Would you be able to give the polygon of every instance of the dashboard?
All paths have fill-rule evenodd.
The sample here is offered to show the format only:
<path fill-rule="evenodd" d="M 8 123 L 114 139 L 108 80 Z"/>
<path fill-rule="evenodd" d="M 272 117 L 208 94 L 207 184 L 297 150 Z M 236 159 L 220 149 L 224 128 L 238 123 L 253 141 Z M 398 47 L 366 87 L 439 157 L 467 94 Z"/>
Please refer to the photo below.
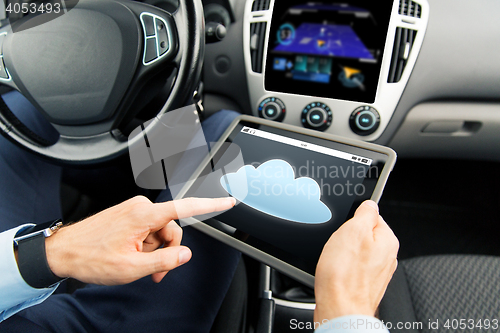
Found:
<path fill-rule="evenodd" d="M 390 1 L 390 17 L 384 42 L 373 43 L 360 28 L 363 15 L 369 12 L 378 23 L 384 21 L 377 10 L 360 1 L 344 1 L 340 5 L 356 7 L 358 17 L 325 23 L 331 30 L 334 25 L 352 25 L 352 29 L 342 41 L 346 43 L 358 38 L 378 64 L 363 63 L 362 57 L 341 58 L 337 53 L 332 56 L 323 54 L 320 45 L 311 53 L 299 43 L 304 39 L 318 43 L 321 28 L 310 36 L 304 36 L 306 24 L 324 24 L 323 20 L 316 20 L 304 14 L 290 17 L 301 9 L 292 7 L 308 3 L 266 0 L 204 0 L 205 4 L 225 1 L 232 18 L 226 38 L 219 43 L 207 45 L 203 78 L 205 90 L 204 106 L 208 113 L 223 109 L 231 109 L 259 117 L 265 117 L 297 126 L 308 127 L 334 134 L 390 146 L 402 157 L 415 158 L 443 158 L 499 161 L 500 105 L 499 100 L 500 82 L 496 73 L 500 72 L 500 44 L 491 42 L 500 38 L 500 22 L 496 18 L 500 10 L 500 2 L 492 0 L 458 0 Z M 317 73 L 308 72 L 307 62 L 302 64 L 303 73 L 295 73 L 295 59 L 300 56 L 318 58 Z M 300 46 L 290 44 L 288 54 L 276 44 L 278 30 L 287 44 L 294 31 Z M 326 12 L 319 1 L 313 3 L 320 12 Z M 279 11 L 289 14 L 290 18 L 274 15 Z M 279 28 L 288 22 L 292 23 L 293 29 Z M 379 73 L 361 66 L 380 67 Z M 312 72 L 316 69 L 315 60 L 310 60 Z M 310 111 L 309 118 L 303 119 L 304 110 Z M 329 63 L 331 57 L 332 66 L 330 76 L 327 70 Z M 273 57 L 287 59 L 279 60 L 274 66 Z M 321 60 L 327 67 L 322 66 L 324 73 L 319 70 Z M 343 83 L 352 84 L 353 88 L 344 87 Z M 363 78 L 364 94 L 359 83 Z M 355 96 L 348 96 L 351 88 Z M 331 6 L 329 12 L 336 12 Z M 338 66 L 348 67 L 347 71 Z"/>

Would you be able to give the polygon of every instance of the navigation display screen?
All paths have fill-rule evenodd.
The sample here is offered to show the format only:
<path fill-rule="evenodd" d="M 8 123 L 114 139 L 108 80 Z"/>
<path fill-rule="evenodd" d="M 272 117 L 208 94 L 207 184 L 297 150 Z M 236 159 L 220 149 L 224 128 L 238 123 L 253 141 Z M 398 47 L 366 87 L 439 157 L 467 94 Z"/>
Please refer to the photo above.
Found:
<path fill-rule="evenodd" d="M 344 3 L 291 1 L 276 0 L 274 7 L 269 40 L 265 76 L 265 89 L 271 91 L 370 103 L 374 103 L 380 72 L 382 59 L 393 3 L 392 1 L 372 1 L 354 0 Z"/>

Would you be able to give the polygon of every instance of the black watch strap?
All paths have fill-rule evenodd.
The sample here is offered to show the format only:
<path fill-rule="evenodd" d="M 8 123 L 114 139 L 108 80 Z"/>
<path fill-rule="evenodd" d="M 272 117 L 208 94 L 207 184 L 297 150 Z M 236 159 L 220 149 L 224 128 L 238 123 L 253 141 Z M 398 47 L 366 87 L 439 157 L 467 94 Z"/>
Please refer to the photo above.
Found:
<path fill-rule="evenodd" d="M 17 247 L 18 251 L 18 265 L 21 275 L 27 284 L 34 288 L 47 288 L 64 279 L 62 279 L 53 274 L 47 262 L 45 246 L 45 235 L 41 232 L 25 239 L 19 240 Z"/>

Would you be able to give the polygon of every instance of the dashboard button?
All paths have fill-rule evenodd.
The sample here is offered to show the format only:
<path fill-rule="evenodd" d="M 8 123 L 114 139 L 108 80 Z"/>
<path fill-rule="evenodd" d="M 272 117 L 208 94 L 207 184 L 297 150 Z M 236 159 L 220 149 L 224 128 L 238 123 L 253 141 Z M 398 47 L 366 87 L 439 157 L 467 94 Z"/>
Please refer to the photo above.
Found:
<path fill-rule="evenodd" d="M 264 108 L 263 113 L 264 117 L 269 119 L 273 119 L 277 117 L 279 114 L 279 107 L 274 103 L 270 103 Z"/>
<path fill-rule="evenodd" d="M 259 116 L 265 119 L 276 121 L 280 121 L 281 122 L 284 118 L 286 112 L 286 108 L 284 103 L 279 99 L 274 97 L 270 97 L 263 100 L 259 105 Z"/>
<path fill-rule="evenodd" d="M 376 122 L 375 115 L 370 111 L 362 111 L 356 118 L 356 126 L 361 129 L 364 130 L 369 130 L 373 128 L 374 125 L 375 127 Z"/>
<path fill-rule="evenodd" d="M 327 119 L 327 116 L 326 111 L 320 108 L 315 108 L 317 109 L 313 109 L 308 113 L 307 120 L 308 124 L 312 127 L 319 127 L 323 126 L 326 119 Z"/>
<path fill-rule="evenodd" d="M 315 102 L 311 103 L 304 108 L 302 112 L 301 120 L 304 127 L 318 130 L 323 131 L 327 129 L 332 123 L 333 118 L 333 114 L 331 110 L 328 106 L 323 103 Z"/>
<path fill-rule="evenodd" d="M 362 136 L 366 136 L 371 134 L 375 132 L 378 128 L 380 123 L 380 116 L 376 109 L 372 107 L 367 106 L 363 106 L 358 108 L 352 113 L 349 121 L 352 131 L 357 134 Z"/>

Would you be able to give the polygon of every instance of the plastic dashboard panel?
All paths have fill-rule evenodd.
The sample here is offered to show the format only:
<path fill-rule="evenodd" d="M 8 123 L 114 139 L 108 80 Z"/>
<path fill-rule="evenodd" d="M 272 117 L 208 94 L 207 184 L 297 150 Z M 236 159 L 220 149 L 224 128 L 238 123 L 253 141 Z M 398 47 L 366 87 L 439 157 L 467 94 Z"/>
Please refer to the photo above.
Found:
<path fill-rule="evenodd" d="M 409 111 L 424 102 L 440 102 L 453 103 L 462 110 L 467 109 L 467 113 L 457 113 L 455 108 L 435 108 L 439 112 L 449 112 L 444 119 L 455 117 L 459 120 L 474 121 L 484 121 L 484 116 L 477 116 L 476 106 L 480 103 L 487 103 L 484 107 L 491 108 L 492 104 L 500 105 L 499 100 L 500 82 L 498 74 L 500 70 L 500 44 L 495 42 L 500 39 L 500 22 L 498 18 L 500 11 L 500 2 L 493 0 L 477 0 L 472 3 L 467 0 L 429 0 L 431 10 L 425 39 L 409 82 L 389 125 L 376 143 L 397 148 L 400 154 L 409 157 L 435 157 L 484 159 L 497 153 L 498 135 L 490 136 L 482 132 L 488 128 L 484 126 L 478 133 L 481 137 L 481 143 L 474 135 L 463 137 L 434 136 L 432 149 L 428 151 L 426 146 L 421 146 L 418 151 L 416 145 L 407 151 L 407 146 L 399 143 L 402 138 L 408 143 L 415 138 L 415 133 L 407 133 L 406 125 L 401 126 L 405 120 L 411 120 Z M 487 123 L 488 127 L 496 126 L 496 133 L 500 133 L 500 125 L 496 119 L 494 123 Z M 499 117 L 497 112 L 490 112 L 491 119 Z M 442 145 L 440 151 L 436 144 Z M 406 133 L 413 137 L 404 137 Z M 453 141 L 454 148 L 449 147 Z M 479 143 L 482 150 L 477 149 Z"/>
<path fill-rule="evenodd" d="M 281 93 L 266 91 L 264 87 L 264 74 L 254 72 L 251 65 L 251 33 L 250 28 L 252 23 L 267 22 L 263 56 L 263 73 L 265 72 L 269 34 L 275 0 L 271 0 L 270 9 L 262 11 L 252 11 L 253 0 L 247 0 L 244 13 L 243 32 L 243 43 L 245 63 L 252 112 L 253 116 L 258 116 L 258 104 L 267 97 L 276 97 L 282 100 L 287 108 L 287 113 L 283 122 L 289 124 L 302 127 L 300 114 L 305 106 L 313 102 L 320 102 L 326 104 L 333 112 L 333 124 L 324 132 L 341 136 L 369 141 L 374 141 L 380 137 L 389 123 L 398 104 L 416 62 L 425 35 L 430 9 L 427 0 L 418 0 L 414 2 L 421 5 L 421 18 L 410 17 L 399 14 L 399 0 L 393 2 L 392 13 L 383 56 L 381 70 L 375 102 L 371 104 L 308 96 Z M 417 30 L 416 38 L 400 81 L 396 83 L 387 83 L 397 27 Z M 359 136 L 352 131 L 349 125 L 349 118 L 354 110 L 361 106 L 370 106 L 376 109 L 380 115 L 380 126 L 375 132 L 367 136 Z"/>

